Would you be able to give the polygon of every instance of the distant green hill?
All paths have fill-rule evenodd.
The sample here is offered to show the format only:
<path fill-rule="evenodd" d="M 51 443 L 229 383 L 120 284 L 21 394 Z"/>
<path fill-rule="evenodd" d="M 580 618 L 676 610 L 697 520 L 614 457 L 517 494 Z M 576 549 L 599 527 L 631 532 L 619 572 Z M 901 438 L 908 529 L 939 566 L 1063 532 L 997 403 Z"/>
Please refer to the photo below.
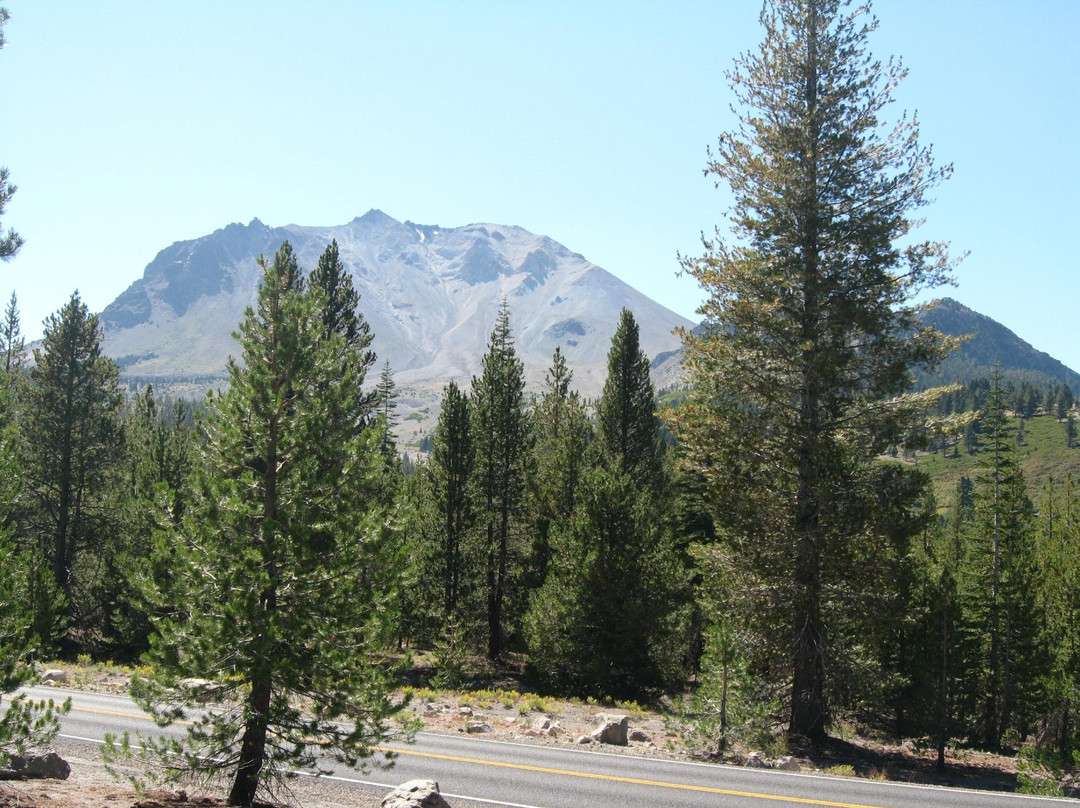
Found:
<path fill-rule="evenodd" d="M 984 315 L 978 313 L 949 298 L 944 298 L 932 304 L 923 321 L 949 336 L 970 335 L 970 339 L 948 358 L 934 374 L 916 373 L 916 385 L 920 389 L 948 383 L 962 383 L 989 376 L 995 365 L 999 363 L 1005 380 L 1018 383 L 1025 380 L 1040 386 L 1066 384 L 1076 393 L 1080 393 L 1080 375 L 1049 355 L 1034 348 L 1003 325 Z"/>
<path fill-rule="evenodd" d="M 1066 423 L 1047 415 L 1039 415 L 1024 422 L 1023 442 L 1017 444 L 1017 457 L 1023 469 L 1029 494 L 1037 502 L 1041 490 L 1049 478 L 1062 480 L 1069 474 L 1080 482 L 1080 439 L 1070 449 L 1067 445 Z M 913 462 L 932 477 L 939 507 L 951 505 L 957 482 L 963 475 L 973 479 L 980 474 L 978 453 L 970 454 L 960 445 L 958 453 L 954 447 L 931 454 L 919 455 Z M 1014 429 L 1018 424 L 1020 419 L 1013 419 Z"/>

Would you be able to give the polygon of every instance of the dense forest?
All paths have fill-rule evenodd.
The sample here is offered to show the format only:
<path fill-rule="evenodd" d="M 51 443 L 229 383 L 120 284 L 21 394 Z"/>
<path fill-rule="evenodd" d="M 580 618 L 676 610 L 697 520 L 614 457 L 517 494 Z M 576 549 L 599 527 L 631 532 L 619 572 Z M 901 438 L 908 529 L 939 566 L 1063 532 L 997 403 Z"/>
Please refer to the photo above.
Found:
<path fill-rule="evenodd" d="M 308 738 L 355 764 L 388 734 L 398 670 L 411 650 L 431 652 L 439 682 L 462 685 L 478 665 L 523 665 L 534 686 L 552 694 L 645 699 L 674 696 L 718 749 L 779 737 L 817 739 L 852 723 L 895 737 L 952 743 L 1041 755 L 1060 766 L 1073 765 L 1080 738 L 1080 493 L 1071 474 L 1027 481 L 1017 453 L 1034 421 L 1059 424 L 1061 447 L 1074 452 L 1076 404 L 1069 386 L 1009 381 L 999 372 L 957 386 L 913 392 L 914 368 L 936 368 L 953 346 L 933 328 L 919 328 L 914 295 L 949 278 L 945 245 L 893 246 L 915 226 L 911 216 L 949 170 L 935 167 L 911 118 L 883 131 L 879 118 L 902 71 L 864 58 L 869 27 L 834 1 L 770 3 L 762 51 L 740 59 L 731 79 L 747 111 L 739 130 L 722 138 L 707 170 L 734 190 L 734 242 L 711 237 L 683 267 L 707 292 L 702 331 L 684 335 L 688 389 L 677 405 L 660 410 L 632 311 L 613 324 L 606 382 L 598 399 L 586 402 L 574 391 L 572 370 L 556 349 L 543 391 L 526 392 L 508 303 L 497 312 L 479 377 L 445 387 L 429 454 L 403 458 L 396 447 L 393 369 L 376 374 L 371 331 L 334 243 L 307 274 L 286 241 L 262 266 L 260 293 L 239 328 L 229 387 L 198 402 L 168 400 L 149 387 L 125 395 L 116 364 L 101 353 L 102 327 L 77 294 L 46 321 L 42 344 L 27 357 L 14 295 L 0 324 L 0 682 L 6 693 L 28 679 L 32 661 L 80 655 L 142 664 L 133 695 L 163 722 L 180 714 L 166 699 L 181 679 L 203 681 L 238 706 L 192 727 L 185 742 L 165 742 L 157 751 L 194 769 L 232 770 L 231 804 L 250 805 L 262 781 L 284 767 L 317 767 Z M 936 492 L 921 457 L 972 457 L 949 490 Z M 32 726 L 36 706 L 23 702 L 0 721 L 0 745 Z"/>

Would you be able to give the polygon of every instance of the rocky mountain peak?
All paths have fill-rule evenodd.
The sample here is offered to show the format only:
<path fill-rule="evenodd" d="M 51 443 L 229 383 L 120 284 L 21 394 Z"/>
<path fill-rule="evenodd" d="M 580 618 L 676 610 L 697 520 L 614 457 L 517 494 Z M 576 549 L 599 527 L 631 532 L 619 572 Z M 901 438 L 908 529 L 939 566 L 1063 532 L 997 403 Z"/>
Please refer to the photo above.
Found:
<path fill-rule="evenodd" d="M 530 386 L 539 390 L 556 346 L 560 346 L 575 374 L 575 385 L 585 396 L 598 393 L 606 371 L 606 354 L 623 306 L 633 311 L 640 324 L 642 346 L 650 356 L 675 352 L 680 344 L 672 329 L 691 324 L 554 240 L 514 226 L 483 223 L 454 227 L 401 222 L 375 208 L 344 225 L 327 227 L 290 226 L 270 227 L 255 218 L 248 225 L 231 224 L 200 238 L 178 242 L 160 251 L 138 280 L 102 312 L 106 352 L 115 358 L 128 378 L 164 384 L 183 379 L 196 379 L 212 384 L 224 381 L 226 357 L 238 352 L 231 335 L 255 296 L 261 274 L 254 260 L 261 254 L 269 257 L 286 238 L 293 246 L 303 270 L 310 271 L 333 238 L 361 296 L 360 310 L 371 325 L 380 363 L 389 360 L 400 388 L 422 401 L 431 399 L 450 378 L 465 384 L 477 373 L 500 301 L 510 301 L 512 325 Z"/>

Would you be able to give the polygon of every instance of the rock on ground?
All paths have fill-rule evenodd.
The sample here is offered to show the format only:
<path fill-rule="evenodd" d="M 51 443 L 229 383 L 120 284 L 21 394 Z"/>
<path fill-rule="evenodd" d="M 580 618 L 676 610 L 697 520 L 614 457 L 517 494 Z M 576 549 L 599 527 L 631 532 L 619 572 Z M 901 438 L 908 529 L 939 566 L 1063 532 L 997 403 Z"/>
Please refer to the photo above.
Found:
<path fill-rule="evenodd" d="M 441 795 L 437 782 L 430 780 L 413 780 L 400 785 L 384 798 L 382 802 L 382 808 L 451 808 Z"/>
<path fill-rule="evenodd" d="M 627 715 L 600 715 L 601 724 L 592 734 L 593 739 L 604 744 L 623 746 L 628 746 L 628 723 L 629 719 Z"/>
<path fill-rule="evenodd" d="M 7 780 L 38 779 L 67 780 L 71 770 L 70 766 L 64 759 L 54 752 L 41 755 L 11 755 L 6 768 L 0 770 L 0 779 Z"/>

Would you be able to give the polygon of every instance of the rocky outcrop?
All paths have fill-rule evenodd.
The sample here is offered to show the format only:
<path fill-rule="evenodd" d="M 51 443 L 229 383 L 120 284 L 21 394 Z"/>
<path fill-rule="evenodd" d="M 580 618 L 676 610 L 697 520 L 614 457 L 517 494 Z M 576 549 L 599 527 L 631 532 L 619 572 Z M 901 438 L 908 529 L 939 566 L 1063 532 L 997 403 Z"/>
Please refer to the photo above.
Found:
<path fill-rule="evenodd" d="M 383 808 L 451 808 L 441 795 L 438 783 L 432 780 L 411 780 L 397 787 L 384 798 L 381 804 Z"/>

